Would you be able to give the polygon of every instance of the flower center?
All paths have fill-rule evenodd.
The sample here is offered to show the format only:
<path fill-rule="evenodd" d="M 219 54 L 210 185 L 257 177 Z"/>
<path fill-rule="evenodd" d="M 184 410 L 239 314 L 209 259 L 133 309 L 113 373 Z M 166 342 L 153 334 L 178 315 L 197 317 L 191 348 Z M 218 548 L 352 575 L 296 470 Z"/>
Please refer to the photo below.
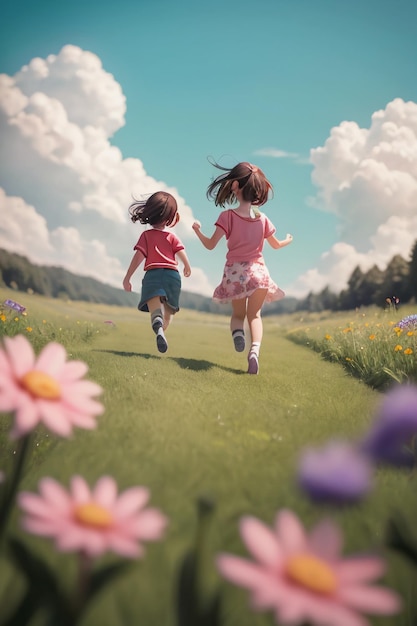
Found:
<path fill-rule="evenodd" d="M 56 400 L 60 398 L 61 394 L 60 386 L 56 380 L 49 375 L 43 372 L 35 370 L 33 370 L 26 373 L 21 380 L 21 384 L 29 393 L 35 397 L 51 400 Z"/>
<path fill-rule="evenodd" d="M 303 554 L 295 556 L 289 559 L 286 566 L 286 573 L 291 581 L 314 592 L 321 594 L 331 594 L 336 590 L 337 584 L 336 578 L 331 568 L 323 561 L 312 555 Z"/>
<path fill-rule="evenodd" d="M 108 510 L 92 502 L 88 503 L 82 504 L 76 507 L 74 512 L 75 518 L 78 522 L 86 526 L 94 527 L 98 529 L 105 529 L 111 526 L 113 519 Z"/>

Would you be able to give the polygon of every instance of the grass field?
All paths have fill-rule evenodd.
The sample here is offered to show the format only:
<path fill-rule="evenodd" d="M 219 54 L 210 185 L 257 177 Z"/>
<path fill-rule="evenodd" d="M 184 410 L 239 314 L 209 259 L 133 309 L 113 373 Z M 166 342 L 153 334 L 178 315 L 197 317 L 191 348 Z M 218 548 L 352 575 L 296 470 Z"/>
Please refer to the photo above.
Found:
<path fill-rule="evenodd" d="M 293 509 L 308 527 L 326 512 L 312 505 L 295 486 L 294 473 L 298 456 L 304 445 L 320 443 L 333 436 L 357 437 L 365 431 L 382 393 L 349 374 L 341 364 L 324 360 L 318 353 L 289 339 L 289 331 L 310 324 L 295 317 L 265 317 L 259 376 L 247 376 L 245 355 L 234 353 L 226 317 L 181 310 L 168 332 L 169 350 L 165 355 L 158 354 L 148 316 L 129 309 L 47 299 L 0 289 L 0 301 L 12 297 L 27 307 L 27 317 L 8 317 L 8 334 L 24 333 L 38 350 L 52 339 L 63 344 L 72 358 L 87 362 L 90 378 L 103 387 L 105 411 L 94 431 L 77 430 L 71 439 L 58 439 L 39 428 L 36 434 L 35 453 L 27 466 L 21 488 L 34 491 L 41 477 L 51 476 L 67 487 L 72 474 L 82 474 L 91 485 L 103 474 L 114 476 L 121 490 L 137 484 L 151 488 L 151 504 L 163 511 L 170 521 L 165 540 L 148 545 L 144 559 L 137 562 L 93 602 L 81 625 L 88 626 L 174 626 L 175 585 L 179 563 L 195 537 L 197 497 L 209 497 L 216 505 L 207 540 L 207 558 L 203 578 L 208 589 L 222 586 L 224 626 L 271 626 L 274 622 L 270 615 L 249 612 L 247 594 L 219 579 L 212 560 L 219 551 L 246 554 L 238 533 L 238 519 L 248 513 L 271 525 L 276 511 L 282 507 Z M 346 534 L 346 552 L 364 551 L 381 545 L 387 517 L 394 509 L 415 513 L 415 477 L 392 469 L 380 469 L 377 488 L 363 505 L 331 512 Z M 390 569 L 385 581 L 400 591 L 407 603 L 402 616 L 374 619 L 371 624 L 391 626 L 414 626 L 415 587 L 409 565 L 394 553 L 387 553 Z M 27 535 L 19 528 L 18 513 L 14 511 L 8 529 L 50 564 L 69 589 L 75 574 L 75 557 L 54 552 L 49 541 Z M 12 607 L 22 593 L 23 581 L 5 556 L 0 562 L 0 606 Z M 0 451 L 6 469 L 13 462 L 14 446 L 7 437 L 11 416 L 4 416 L 0 425 Z M 324 334 L 335 324 L 345 327 L 352 320 L 331 315 L 319 322 Z M 32 620 L 34 626 L 42 625 L 41 618 Z"/>

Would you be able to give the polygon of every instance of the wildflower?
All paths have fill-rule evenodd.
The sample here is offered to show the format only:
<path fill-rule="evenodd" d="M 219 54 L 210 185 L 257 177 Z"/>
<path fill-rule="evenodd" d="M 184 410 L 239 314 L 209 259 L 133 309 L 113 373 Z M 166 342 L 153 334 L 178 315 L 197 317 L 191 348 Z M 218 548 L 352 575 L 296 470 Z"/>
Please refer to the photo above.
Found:
<path fill-rule="evenodd" d="M 3 314 L 0 315 L 0 319 L 2 322 L 6 322 L 6 318 L 7 319 L 5 315 Z"/>
<path fill-rule="evenodd" d="M 355 502 L 361 499 L 369 492 L 373 485 L 373 466 L 371 460 L 353 444 L 342 441 L 330 441 L 321 449 L 307 448 L 302 454 L 299 465 L 298 476 L 299 485 L 310 497 L 313 501 L 321 503 L 326 502 L 338 504 Z"/>
<path fill-rule="evenodd" d="M 411 337 L 412 336 L 415 334 L 414 331 L 408 331 L 407 334 L 407 336 Z"/>
<path fill-rule="evenodd" d="M 376 413 L 374 424 L 369 433 L 362 442 L 361 449 L 375 460 L 396 465 L 413 465 L 415 459 L 411 451 L 405 447 L 417 433 L 417 387 L 412 385 L 398 385 L 387 393 Z"/>
<path fill-rule="evenodd" d="M 33 331 L 33 328 L 29 326 L 25 328 L 25 330 L 30 333 L 31 332 Z"/>
<path fill-rule="evenodd" d="M 406 355 L 410 355 L 414 353 L 413 352 L 412 348 L 408 348 L 404 350 L 404 354 Z"/>
<path fill-rule="evenodd" d="M 332 338 L 333 337 L 329 334 L 326 334 L 325 337 L 326 340 L 331 340 Z"/>
<path fill-rule="evenodd" d="M 14 319 L 15 322 L 18 322 L 19 321 L 19 317 L 16 316 Z"/>
<path fill-rule="evenodd" d="M 24 513 L 22 523 L 25 530 L 33 534 L 48 537 L 54 540 L 57 550 L 64 552 L 82 552 L 91 557 L 97 557 L 108 551 L 130 558 L 143 557 L 144 549 L 140 542 L 157 540 L 161 538 L 168 521 L 161 512 L 154 508 L 145 508 L 150 496 L 148 488 L 142 487 L 132 487 L 118 495 L 116 482 L 111 476 L 102 476 L 91 490 L 82 476 L 72 476 L 69 493 L 52 478 L 43 478 L 39 483 L 39 495 L 27 492 L 19 493 L 18 502 Z"/>
<path fill-rule="evenodd" d="M 400 336 L 401 335 L 403 331 L 401 327 L 396 326 L 394 329 L 395 333 L 396 331 L 397 336 Z"/>
<path fill-rule="evenodd" d="M 376 336 L 375 334 L 371 334 L 369 337 L 369 340 L 373 340 L 377 337 Z"/>
<path fill-rule="evenodd" d="M 352 328 L 350 327 L 345 327 L 347 328 L 343 329 L 344 334 L 345 333 L 352 332 Z"/>
<path fill-rule="evenodd" d="M 416 330 L 417 328 L 417 314 L 412 314 L 410 315 L 405 317 L 401 320 L 398 322 L 397 327 L 404 329 Z"/>
<path fill-rule="evenodd" d="M 251 591 L 253 608 L 258 611 L 273 610 L 277 624 L 291 626 L 307 622 L 313 626 L 344 626 L 348 624 L 360 626 L 369 626 L 369 622 L 358 613 L 363 612 L 384 615 L 397 613 L 402 605 L 396 593 L 389 589 L 369 584 L 384 573 L 386 563 L 376 556 L 362 556 L 343 558 L 341 552 L 343 538 L 339 527 L 330 520 L 322 520 L 307 534 L 296 515 L 287 509 L 277 513 L 274 526 L 272 530 L 254 517 L 244 517 L 240 524 L 241 536 L 254 561 L 227 554 L 218 555 L 217 562 L 218 570 L 228 580 Z"/>
<path fill-rule="evenodd" d="M 348 362 L 352 362 L 353 360 L 353 359 L 349 357 L 345 357 L 345 360 Z"/>
<path fill-rule="evenodd" d="M 401 345 L 399 344 L 397 344 L 394 348 L 395 353 L 396 352 L 404 350 L 403 349 Z"/>
<path fill-rule="evenodd" d="M 67 355 L 64 347 L 57 343 L 48 343 L 36 358 L 30 342 L 22 334 L 13 338 L 4 338 L 4 349 L 0 349 L 0 411 L 15 412 L 15 421 L 12 431 L 12 437 L 19 437 L 28 433 L 40 422 L 56 434 L 63 436 L 70 436 L 73 426 L 89 429 L 95 428 L 96 424 L 94 417 L 101 414 L 105 408 L 93 398 L 102 392 L 101 387 L 94 382 L 82 379 L 88 368 L 86 364 L 80 361 L 66 362 Z"/>

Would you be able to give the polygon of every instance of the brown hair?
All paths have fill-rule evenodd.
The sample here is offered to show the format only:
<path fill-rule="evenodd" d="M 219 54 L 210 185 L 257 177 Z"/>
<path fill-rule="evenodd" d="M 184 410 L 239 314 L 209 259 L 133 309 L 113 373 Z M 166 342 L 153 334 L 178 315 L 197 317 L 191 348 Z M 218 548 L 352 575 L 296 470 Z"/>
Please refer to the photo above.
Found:
<path fill-rule="evenodd" d="M 146 200 L 140 201 L 136 200 L 129 206 L 129 212 L 132 222 L 138 221 L 142 224 L 148 224 L 152 225 L 164 223 L 167 226 L 172 227 L 176 225 L 180 218 L 175 198 L 167 192 L 160 191 L 153 194 Z"/>
<path fill-rule="evenodd" d="M 227 203 L 232 204 L 237 201 L 232 189 L 232 185 L 234 181 L 238 181 L 244 201 L 250 201 L 253 206 L 262 206 L 267 202 L 269 191 L 273 191 L 272 185 L 265 176 L 260 168 L 247 162 L 242 162 L 231 168 L 225 168 L 214 162 L 212 164 L 217 168 L 222 170 L 228 173 L 220 175 L 212 181 L 207 190 L 207 195 L 208 199 L 214 199 L 216 206 L 219 205 L 224 208 Z"/>

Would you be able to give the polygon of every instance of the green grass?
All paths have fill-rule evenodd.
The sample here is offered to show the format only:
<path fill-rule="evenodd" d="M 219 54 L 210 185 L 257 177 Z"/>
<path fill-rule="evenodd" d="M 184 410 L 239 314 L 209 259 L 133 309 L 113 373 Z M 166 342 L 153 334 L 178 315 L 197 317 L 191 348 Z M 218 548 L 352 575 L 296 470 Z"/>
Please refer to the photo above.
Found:
<path fill-rule="evenodd" d="M 286 333 L 300 321 L 295 318 L 265 318 L 260 376 L 247 376 L 245 355 L 234 353 L 226 317 L 181 310 L 168 332 L 169 350 L 165 355 L 158 354 L 148 316 L 129 309 L 49 300 L 34 295 L 16 294 L 16 299 L 28 309 L 23 328 L 37 350 L 51 339 L 62 342 L 73 357 L 89 364 L 89 377 L 105 388 L 103 399 L 106 409 L 95 432 L 77 431 L 71 440 L 59 440 L 39 429 L 36 435 L 37 451 L 28 467 L 21 488 L 35 490 L 40 477 L 52 476 L 66 485 L 74 473 L 82 474 L 91 484 L 104 474 L 114 475 L 121 490 L 134 485 L 147 485 L 152 493 L 151 504 L 161 509 L 171 521 L 164 541 L 148 545 L 146 556 L 96 600 L 82 626 L 174 626 L 173 608 L 176 574 L 180 559 L 193 540 L 196 524 L 196 498 L 209 496 L 217 505 L 208 540 L 208 551 L 213 558 L 219 550 L 245 554 L 237 529 L 239 517 L 250 513 L 271 524 L 278 508 L 293 508 L 308 527 L 324 513 L 310 504 L 295 486 L 294 475 L 297 457 L 304 445 L 322 442 L 333 435 L 355 437 L 365 431 L 381 394 L 347 373 L 340 365 L 322 360 L 317 353 L 291 341 Z M 416 482 L 397 470 L 379 470 L 378 487 L 363 506 L 332 512 L 346 533 L 346 552 L 355 552 L 378 546 L 382 540 L 387 515 L 394 509 L 413 510 Z M 249 613 L 247 594 L 219 580 L 210 559 L 205 574 L 208 585 L 221 584 L 224 596 L 224 626 L 271 626 L 272 617 Z M 16 511 L 9 528 L 54 567 L 69 587 L 75 572 L 73 557 L 54 553 L 48 541 L 26 535 L 19 529 Z M 5 558 L 0 564 L 0 599 L 6 590 L 11 604 L 20 592 L 22 582 Z M 393 567 L 387 579 L 404 594 L 409 593 L 409 571 L 406 564 L 391 553 L 387 556 Z M 0 435 L 1 452 L 10 463 L 13 459 L 13 446 L 6 437 L 11 417 L 3 417 Z M 398 618 L 371 621 L 374 625 L 412 626 L 409 612 Z M 0 298 L 13 297 L 8 290 L 0 290 Z M 326 319 L 321 326 L 326 333 L 332 322 Z M 406 611 L 414 610 L 411 598 Z M 114 326 L 103 323 L 112 319 Z"/>
<path fill-rule="evenodd" d="M 296 343 L 311 348 L 321 354 L 323 358 L 340 364 L 350 373 L 375 389 L 386 389 L 395 382 L 402 383 L 412 382 L 417 384 L 417 330 L 403 330 L 396 325 L 402 318 L 414 312 L 416 307 L 407 306 L 399 312 L 394 310 L 368 309 L 364 311 L 353 312 L 348 316 L 335 315 L 321 320 L 312 315 L 304 316 L 301 324 L 288 330 L 287 337 Z"/>

